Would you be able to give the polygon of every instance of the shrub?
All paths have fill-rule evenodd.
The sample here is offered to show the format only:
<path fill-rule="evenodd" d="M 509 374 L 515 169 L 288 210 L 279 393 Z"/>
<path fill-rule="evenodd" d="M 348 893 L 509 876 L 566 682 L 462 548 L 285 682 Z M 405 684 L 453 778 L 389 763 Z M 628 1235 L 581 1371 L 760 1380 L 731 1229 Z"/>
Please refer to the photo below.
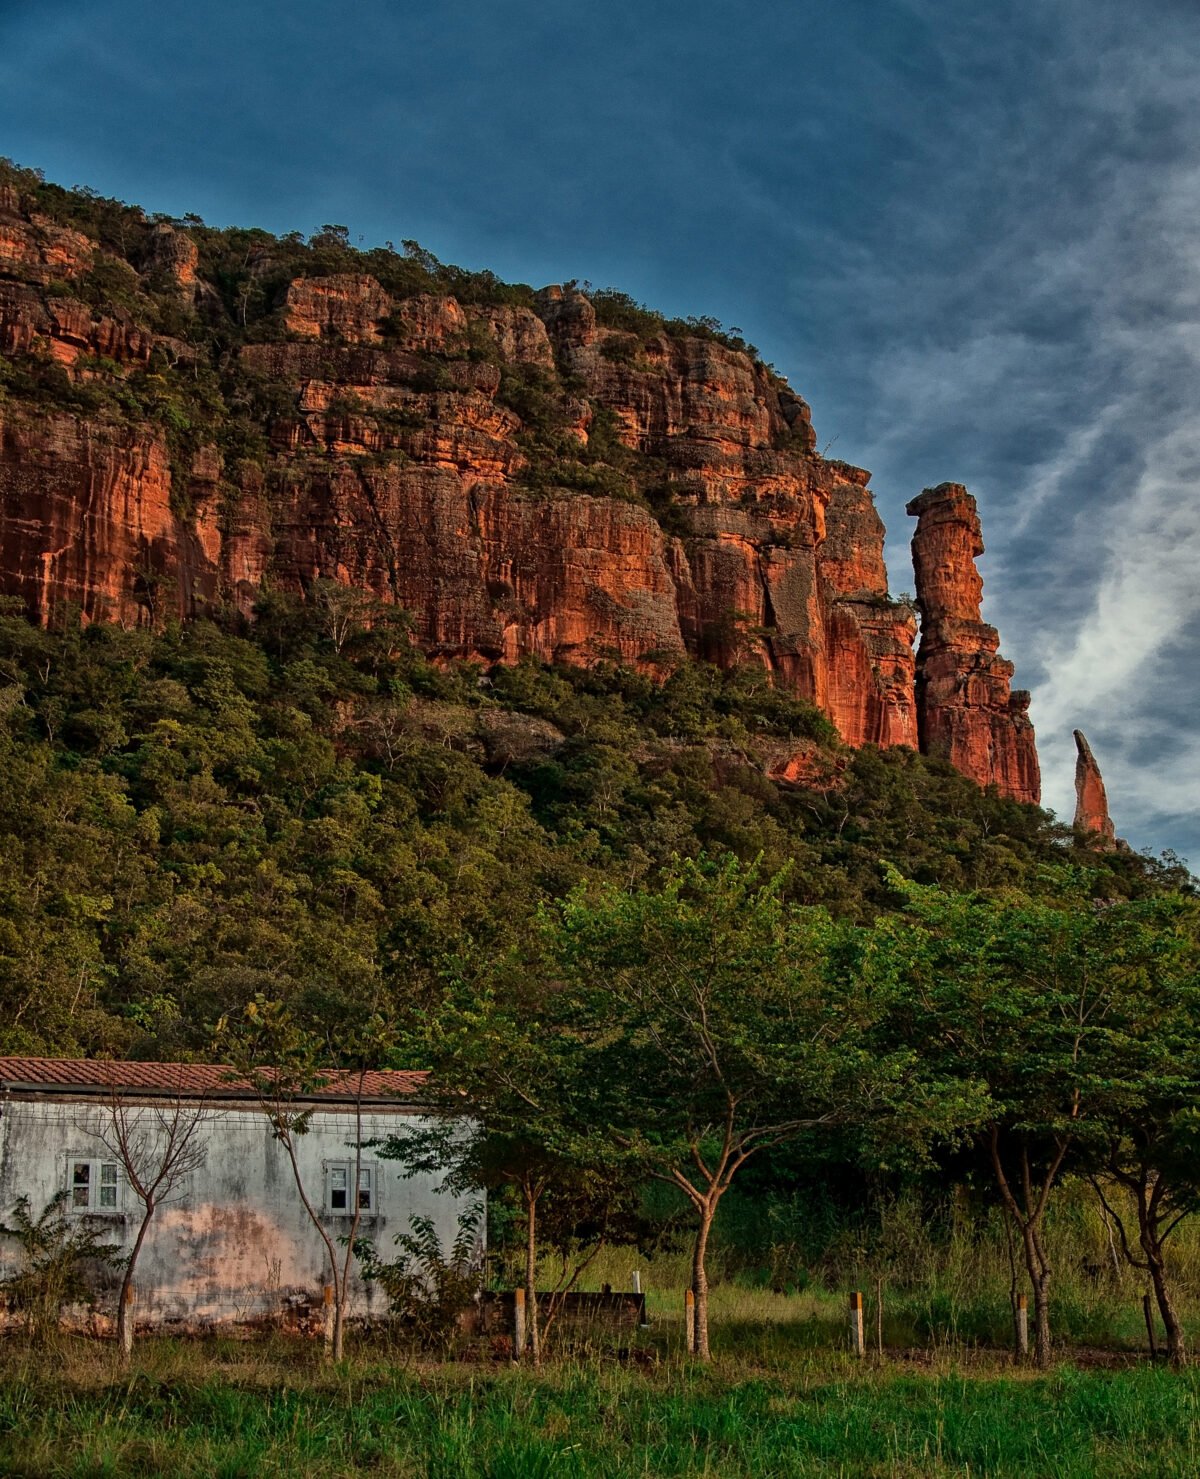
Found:
<path fill-rule="evenodd" d="M 394 1241 L 401 1255 L 389 1263 L 379 1258 L 373 1243 L 364 1239 L 357 1249 L 363 1279 L 378 1283 L 388 1295 L 391 1313 L 402 1333 L 422 1350 L 446 1349 L 459 1329 L 462 1317 L 476 1302 L 482 1276 L 477 1253 L 482 1210 L 477 1204 L 459 1217 L 455 1239 L 447 1254 L 429 1217 L 414 1216 L 409 1219 L 409 1232 L 397 1234 Z"/>
<path fill-rule="evenodd" d="M 99 1273 L 106 1264 L 115 1264 L 118 1245 L 101 1242 L 105 1229 L 103 1223 L 89 1216 L 71 1218 L 64 1212 L 67 1194 L 65 1190 L 52 1199 L 35 1220 L 28 1197 L 19 1197 L 12 1212 L 13 1226 L 0 1224 L 0 1235 L 17 1241 L 22 1263 L 17 1273 L 0 1282 L 10 1306 L 23 1314 L 27 1334 L 37 1343 L 44 1344 L 56 1334 L 63 1309 L 68 1305 L 94 1302 Z"/>

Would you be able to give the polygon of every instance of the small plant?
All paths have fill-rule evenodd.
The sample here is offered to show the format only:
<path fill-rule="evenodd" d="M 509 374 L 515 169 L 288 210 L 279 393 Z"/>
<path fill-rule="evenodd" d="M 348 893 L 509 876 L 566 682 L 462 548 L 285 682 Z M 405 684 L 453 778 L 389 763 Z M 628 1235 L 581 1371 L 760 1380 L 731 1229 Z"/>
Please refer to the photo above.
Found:
<path fill-rule="evenodd" d="M 477 1239 L 483 1211 L 477 1203 L 458 1218 L 456 1235 L 449 1252 L 445 1252 L 431 1218 L 413 1215 L 409 1220 L 409 1231 L 397 1234 L 394 1241 L 401 1255 L 390 1263 L 379 1258 L 373 1243 L 364 1239 L 357 1248 L 363 1278 L 378 1283 L 388 1295 L 391 1312 L 398 1326 L 421 1350 L 447 1349 L 459 1327 L 460 1319 L 476 1302 L 481 1280 Z"/>
<path fill-rule="evenodd" d="M 29 1197 L 21 1196 L 13 1206 L 12 1225 L 0 1224 L 0 1235 L 17 1241 L 21 1254 L 20 1271 L 0 1282 L 0 1288 L 12 1308 L 22 1312 L 28 1336 L 37 1344 L 47 1344 L 56 1334 L 63 1309 L 69 1304 L 94 1302 L 98 1270 L 102 1266 L 115 1264 L 118 1246 L 102 1242 L 105 1224 L 89 1216 L 71 1217 L 65 1213 L 67 1194 L 65 1190 L 52 1198 L 37 1218 L 33 1217 Z"/>

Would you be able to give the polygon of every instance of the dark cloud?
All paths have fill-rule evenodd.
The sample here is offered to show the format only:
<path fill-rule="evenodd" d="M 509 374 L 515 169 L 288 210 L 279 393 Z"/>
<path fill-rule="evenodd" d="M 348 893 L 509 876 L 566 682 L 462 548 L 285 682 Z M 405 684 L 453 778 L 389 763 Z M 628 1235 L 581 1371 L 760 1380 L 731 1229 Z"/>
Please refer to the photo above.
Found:
<path fill-rule="evenodd" d="M 1050 804 L 1070 812 L 1074 725 L 1086 729 L 1105 772 L 1118 826 L 1139 845 L 1172 846 L 1200 861 L 1200 740 L 1192 731 L 1198 594 L 1200 438 L 1194 407 L 1200 373 L 1200 14 L 1193 0 L 1020 0 L 992 8 L 941 0 L 772 0 L 752 8 L 721 0 L 554 8 L 528 0 L 453 0 L 436 7 L 361 0 L 337 13 L 310 0 L 252 6 L 207 0 L 185 7 L 112 0 L 103 5 L 5 7 L 0 13 L 0 152 L 150 207 L 288 230 L 339 220 L 369 241 L 415 236 L 442 256 L 536 283 L 576 276 L 619 286 L 674 313 L 712 312 L 746 332 L 813 402 L 820 441 L 873 469 L 898 589 L 910 587 L 904 502 L 922 487 L 952 476 L 974 487 L 985 519 L 986 610 L 1034 695 Z"/>

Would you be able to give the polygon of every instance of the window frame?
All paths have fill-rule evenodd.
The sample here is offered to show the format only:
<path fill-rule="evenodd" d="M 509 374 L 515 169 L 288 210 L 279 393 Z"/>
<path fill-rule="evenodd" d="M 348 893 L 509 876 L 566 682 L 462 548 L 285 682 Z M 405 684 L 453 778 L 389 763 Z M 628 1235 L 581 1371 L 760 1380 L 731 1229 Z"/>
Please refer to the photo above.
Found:
<path fill-rule="evenodd" d="M 68 1154 L 65 1159 L 64 1187 L 66 1196 L 65 1209 L 68 1215 L 79 1217 L 119 1217 L 123 1215 L 125 1180 L 119 1159 L 111 1155 L 84 1153 Z M 101 1203 L 100 1198 L 107 1187 L 112 1187 L 113 1199 L 110 1205 Z M 76 1192 L 87 1187 L 87 1205 L 81 1206 L 76 1199 Z M 87 1179 L 81 1182 L 76 1180 L 77 1169 L 87 1167 Z M 104 1177 L 105 1168 L 112 1168 L 112 1177 Z"/>
<path fill-rule="evenodd" d="M 347 1192 L 354 1181 L 355 1157 L 344 1158 L 328 1158 L 323 1161 L 323 1212 L 326 1217 L 350 1221 L 356 1216 L 356 1209 L 352 1206 L 338 1208 L 333 1205 L 334 1175 L 340 1172 L 344 1180 L 339 1190 Z M 357 1208 L 357 1214 L 360 1220 L 372 1220 L 380 1217 L 380 1184 L 379 1167 L 377 1162 L 363 1158 L 359 1162 L 359 1188 L 361 1192 L 363 1177 L 368 1181 L 369 1206 Z"/>

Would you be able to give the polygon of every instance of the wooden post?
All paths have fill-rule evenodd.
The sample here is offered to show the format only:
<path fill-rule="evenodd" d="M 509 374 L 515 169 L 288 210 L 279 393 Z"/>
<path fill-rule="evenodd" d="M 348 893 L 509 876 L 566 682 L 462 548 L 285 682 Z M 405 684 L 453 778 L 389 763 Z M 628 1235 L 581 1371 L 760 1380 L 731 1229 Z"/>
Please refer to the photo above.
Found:
<path fill-rule="evenodd" d="M 1157 1359 L 1157 1343 L 1151 1294 L 1148 1292 L 1143 1295 L 1143 1312 L 1148 1335 L 1150 1353 L 1152 1361 Z"/>
<path fill-rule="evenodd" d="M 1028 1334 L 1028 1317 L 1027 1296 L 1020 1292 L 1017 1296 L 1016 1317 L 1016 1353 L 1019 1358 L 1027 1358 L 1029 1349 Z"/>
<path fill-rule="evenodd" d="M 526 1343 L 526 1290 L 522 1286 L 514 1291 L 513 1360 L 520 1362 Z"/>
<path fill-rule="evenodd" d="M 863 1296 L 860 1291 L 853 1291 L 850 1296 L 849 1309 L 851 1349 L 854 1355 L 860 1357 L 864 1356 Z"/>
<path fill-rule="evenodd" d="M 123 1300 L 125 1306 L 122 1333 L 122 1354 L 127 1359 L 131 1356 L 134 1338 L 134 1315 L 132 1306 L 134 1302 L 134 1288 L 132 1283 L 124 1289 Z"/>
<path fill-rule="evenodd" d="M 696 1342 L 695 1292 L 689 1287 L 685 1293 L 685 1348 L 690 1353 L 695 1352 Z"/>
<path fill-rule="evenodd" d="M 323 1334 L 326 1353 L 330 1354 L 333 1348 L 334 1328 L 334 1290 L 333 1285 L 323 1285 Z"/>
<path fill-rule="evenodd" d="M 636 1294 L 641 1294 L 641 1284 L 640 1271 L 634 1270 L 632 1273 L 632 1291 Z"/>

